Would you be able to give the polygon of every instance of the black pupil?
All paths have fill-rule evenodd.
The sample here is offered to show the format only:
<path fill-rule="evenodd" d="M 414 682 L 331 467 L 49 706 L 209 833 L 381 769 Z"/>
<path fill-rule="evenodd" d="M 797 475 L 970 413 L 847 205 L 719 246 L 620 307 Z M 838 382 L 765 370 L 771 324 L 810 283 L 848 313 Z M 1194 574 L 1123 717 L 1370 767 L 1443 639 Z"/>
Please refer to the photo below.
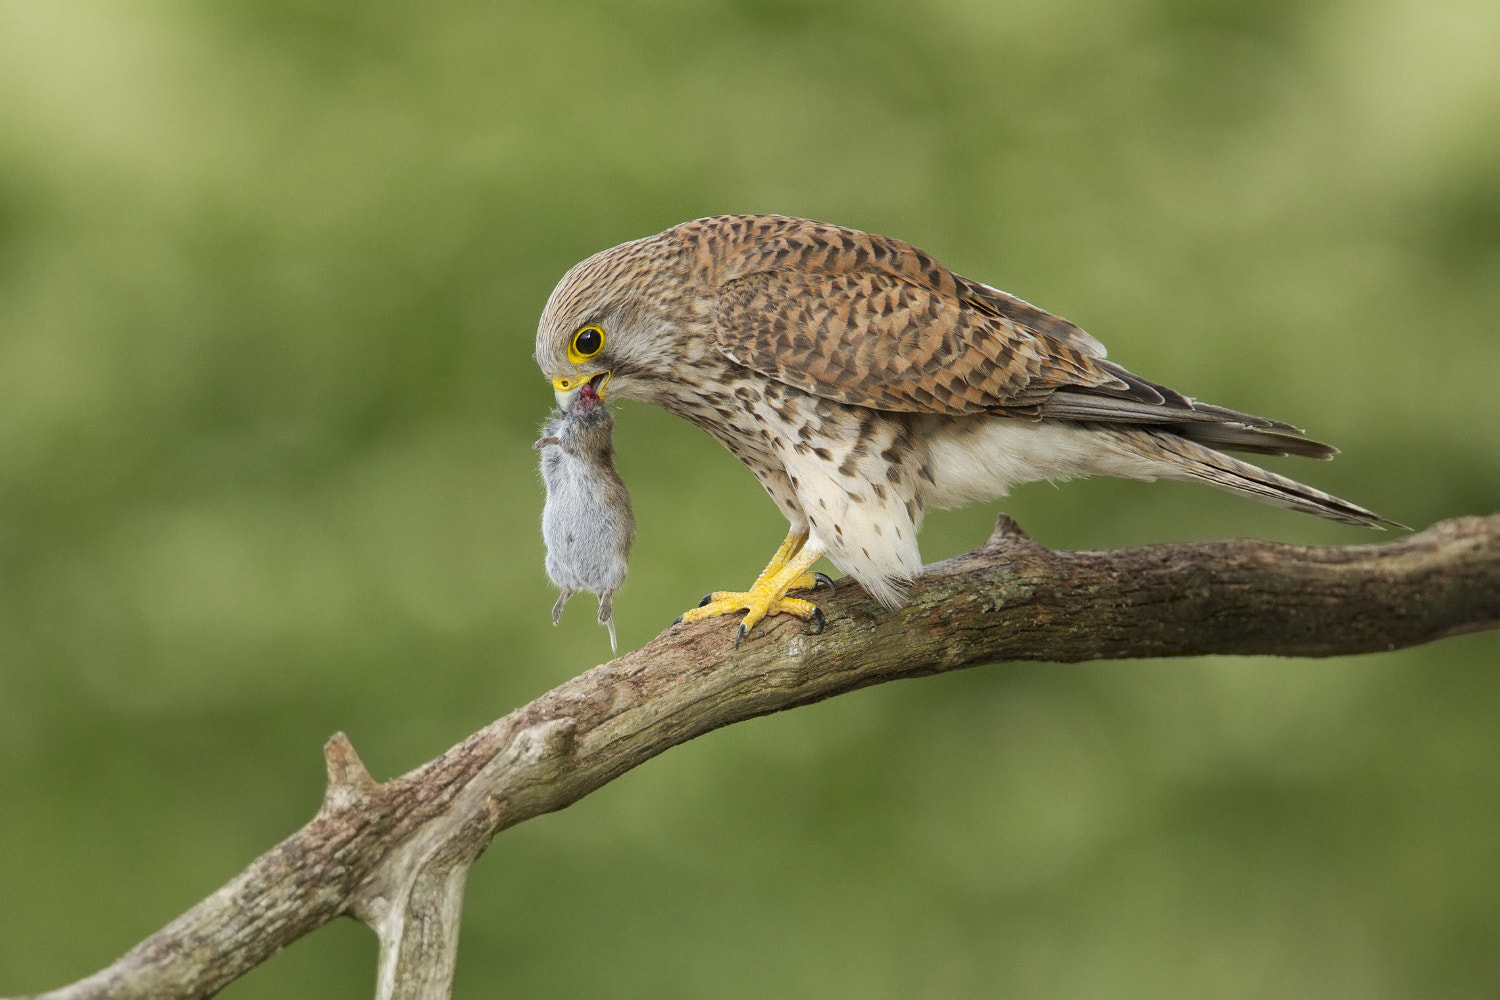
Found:
<path fill-rule="evenodd" d="M 597 329 L 589 328 L 579 332 L 576 341 L 576 348 L 579 354 L 586 356 L 590 356 L 598 352 L 601 346 L 601 334 Z"/>

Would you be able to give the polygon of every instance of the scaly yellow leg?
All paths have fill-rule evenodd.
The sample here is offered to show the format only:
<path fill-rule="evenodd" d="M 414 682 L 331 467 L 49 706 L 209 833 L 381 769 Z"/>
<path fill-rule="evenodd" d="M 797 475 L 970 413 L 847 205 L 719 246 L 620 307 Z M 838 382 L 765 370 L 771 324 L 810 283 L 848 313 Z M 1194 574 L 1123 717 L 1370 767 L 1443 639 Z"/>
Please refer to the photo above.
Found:
<path fill-rule="evenodd" d="M 752 590 L 761 585 L 770 577 L 781 570 L 791 558 L 797 555 L 806 543 L 808 537 L 806 533 L 789 532 L 768 564 L 752 585 Z"/>
<path fill-rule="evenodd" d="M 822 581 L 832 588 L 832 580 L 822 574 L 810 573 L 809 569 L 823 554 L 816 549 L 806 547 L 806 534 L 793 533 L 788 535 L 770 562 L 747 592 L 718 592 L 708 595 L 700 606 L 685 613 L 677 622 L 693 622 L 741 610 L 747 611 L 735 638 L 736 648 L 747 631 L 766 617 L 785 612 L 807 620 L 817 620 L 821 632 L 822 612 L 811 602 L 786 596 L 789 590 L 813 589 Z"/>

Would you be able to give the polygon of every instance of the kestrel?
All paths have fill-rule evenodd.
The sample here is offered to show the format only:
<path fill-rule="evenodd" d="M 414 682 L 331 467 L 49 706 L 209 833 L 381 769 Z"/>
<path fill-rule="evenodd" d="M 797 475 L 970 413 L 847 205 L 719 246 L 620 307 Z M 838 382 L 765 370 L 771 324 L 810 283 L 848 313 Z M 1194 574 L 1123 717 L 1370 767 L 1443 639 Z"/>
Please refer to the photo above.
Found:
<path fill-rule="evenodd" d="M 787 593 L 816 586 L 811 567 L 823 555 L 886 606 L 896 607 L 921 563 L 916 536 L 926 511 L 1003 496 L 1017 482 L 1088 475 L 1195 481 L 1354 525 L 1395 524 L 1364 508 L 1224 454 L 1222 450 L 1330 459 L 1336 452 L 1288 424 L 1198 402 L 1108 361 L 1103 344 L 1076 326 L 995 288 L 957 275 L 919 249 L 898 240 L 807 220 L 776 216 L 724 216 L 696 220 L 595 254 L 572 268 L 556 286 L 540 319 L 535 356 L 564 409 L 584 390 L 657 404 L 703 428 L 752 471 L 790 524 L 786 539 L 748 592 L 717 592 L 681 620 L 745 611 L 735 642 L 765 616 L 785 612 L 822 623 L 817 607 Z"/>

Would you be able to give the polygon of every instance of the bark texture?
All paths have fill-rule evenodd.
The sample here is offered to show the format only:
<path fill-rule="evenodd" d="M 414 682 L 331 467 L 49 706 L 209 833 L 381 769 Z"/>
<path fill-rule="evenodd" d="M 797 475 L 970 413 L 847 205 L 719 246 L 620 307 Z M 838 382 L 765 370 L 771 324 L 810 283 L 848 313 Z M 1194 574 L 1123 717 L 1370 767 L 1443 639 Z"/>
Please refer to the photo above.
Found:
<path fill-rule="evenodd" d="M 1500 515 L 1454 519 L 1387 544 L 1340 548 L 1306 548 L 1252 541 L 1162 545 L 1102 552 L 1053 552 L 1034 543 L 1003 516 L 984 547 L 925 569 L 904 609 L 886 612 L 851 582 L 820 602 L 828 621 L 823 635 L 807 635 L 800 620 L 772 618 L 734 650 L 735 617 L 671 628 L 645 647 L 582 674 L 491 724 L 434 760 L 385 784 L 374 782 L 342 733 L 325 746 L 329 787 L 318 815 L 220 889 L 102 971 L 43 996 L 55 1000 L 206 997 L 329 919 L 348 914 L 372 926 L 382 941 L 377 993 L 380 998 L 437 998 L 450 995 L 464 883 L 469 867 L 499 831 L 531 817 L 563 808 L 652 756 L 716 728 L 886 681 L 1006 660 L 1062 661 L 1223 653 L 1328 656 L 1394 649 L 1500 625 Z"/>

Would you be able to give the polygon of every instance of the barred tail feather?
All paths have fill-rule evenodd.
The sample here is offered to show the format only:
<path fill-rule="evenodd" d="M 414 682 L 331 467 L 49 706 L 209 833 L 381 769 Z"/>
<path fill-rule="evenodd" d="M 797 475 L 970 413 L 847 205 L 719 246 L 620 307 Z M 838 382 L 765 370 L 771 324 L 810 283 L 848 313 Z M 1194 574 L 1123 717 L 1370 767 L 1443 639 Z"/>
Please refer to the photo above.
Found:
<path fill-rule="evenodd" d="M 1158 463 L 1160 478 L 1200 482 L 1276 505 L 1356 526 L 1407 528 L 1406 526 L 1345 500 L 1225 454 L 1173 433 L 1142 428 L 1111 431 L 1132 453 Z"/>

